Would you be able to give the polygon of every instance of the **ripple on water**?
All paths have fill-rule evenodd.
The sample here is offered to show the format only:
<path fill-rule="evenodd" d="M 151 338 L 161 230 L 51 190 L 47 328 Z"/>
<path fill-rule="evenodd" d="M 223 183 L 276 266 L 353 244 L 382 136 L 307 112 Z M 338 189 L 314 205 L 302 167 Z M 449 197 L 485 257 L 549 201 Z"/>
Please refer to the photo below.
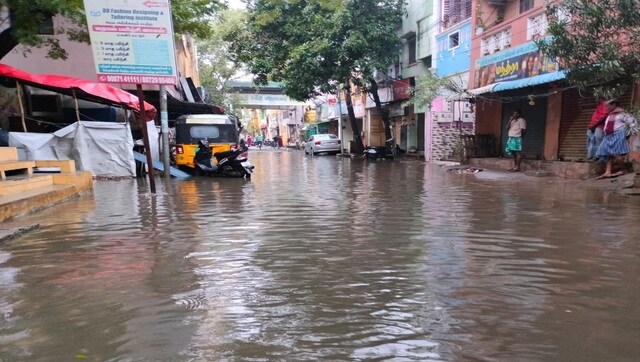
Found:
<path fill-rule="evenodd" d="M 369 163 L 336 157 L 307 157 L 292 151 L 263 151 L 250 154 L 257 169 L 252 181 L 202 178 L 158 182 L 158 195 L 152 196 L 142 180 L 97 181 L 93 197 L 78 199 L 25 218 L 41 223 L 40 229 L 0 246 L 0 359 L 69 360 L 81 355 L 96 360 L 464 360 L 632 360 L 640 349 L 635 329 L 640 313 L 631 307 L 640 296 L 637 277 L 639 228 L 633 228 L 640 213 L 638 203 L 540 183 L 517 183 L 509 180 L 450 175 L 424 163 L 388 162 Z"/>

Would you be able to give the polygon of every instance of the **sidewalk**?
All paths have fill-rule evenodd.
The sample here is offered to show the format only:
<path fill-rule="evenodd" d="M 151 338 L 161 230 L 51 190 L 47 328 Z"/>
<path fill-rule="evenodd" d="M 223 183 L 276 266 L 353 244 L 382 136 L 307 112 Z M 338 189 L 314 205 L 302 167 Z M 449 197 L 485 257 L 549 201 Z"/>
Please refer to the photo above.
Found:
<path fill-rule="evenodd" d="M 542 179 L 551 184 L 571 184 L 577 187 L 612 191 L 626 195 L 640 195 L 640 177 L 634 171 L 618 177 L 598 180 L 594 178 L 590 178 L 585 180 L 575 179 L 569 179 L 557 176 L 550 172 L 542 170 L 532 170 L 521 172 L 512 172 L 500 170 L 491 170 L 476 166 L 467 165 L 463 165 L 453 162 L 436 161 L 431 163 L 438 165 L 446 172 L 464 174 L 472 174 L 479 179 L 488 180 L 503 180 L 508 181 L 515 180 L 527 182 L 540 182 Z"/>

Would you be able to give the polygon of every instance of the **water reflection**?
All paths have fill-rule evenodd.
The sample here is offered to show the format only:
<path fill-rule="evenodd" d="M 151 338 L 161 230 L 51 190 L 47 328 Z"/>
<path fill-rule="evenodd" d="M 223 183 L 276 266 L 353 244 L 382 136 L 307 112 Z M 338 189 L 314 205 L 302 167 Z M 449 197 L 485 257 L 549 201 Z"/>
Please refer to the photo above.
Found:
<path fill-rule="evenodd" d="M 311 157 L 292 151 L 252 152 L 256 171 L 252 181 L 202 178 L 158 183 L 158 195 L 150 195 L 143 181 L 97 181 L 94 196 L 63 204 L 28 218 L 40 222 L 42 228 L 0 247 L 0 359 L 66 360 L 81 358 L 100 360 L 562 360 L 632 359 L 640 349 L 634 335 L 640 312 L 635 307 L 638 296 L 638 228 L 632 227 L 640 214 L 640 206 L 634 200 L 542 180 L 538 183 L 447 174 L 418 162 L 369 162 L 332 157 Z"/>

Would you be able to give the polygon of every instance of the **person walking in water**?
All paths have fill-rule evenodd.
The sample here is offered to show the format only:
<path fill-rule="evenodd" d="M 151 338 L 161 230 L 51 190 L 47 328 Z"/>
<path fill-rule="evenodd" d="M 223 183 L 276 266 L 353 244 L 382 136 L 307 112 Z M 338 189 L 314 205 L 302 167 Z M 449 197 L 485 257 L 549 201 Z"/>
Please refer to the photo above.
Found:
<path fill-rule="evenodd" d="M 621 163 L 623 162 L 623 156 L 629 153 L 626 128 L 633 128 L 636 124 L 636 120 L 630 115 L 621 109 L 617 100 L 609 100 L 607 103 L 609 114 L 606 119 L 604 125 L 604 137 L 596 153 L 601 162 L 606 162 L 605 172 L 595 179 L 600 179 L 616 177 L 625 174 L 624 169 L 614 173 L 612 171 L 614 159 Z"/>
<path fill-rule="evenodd" d="M 508 134 L 508 139 L 505 150 L 508 153 L 513 155 L 514 159 L 513 167 L 508 170 L 509 171 L 516 172 L 521 171 L 522 151 L 522 139 L 526 132 L 526 121 L 521 116 L 521 110 L 514 111 L 507 124 Z"/>

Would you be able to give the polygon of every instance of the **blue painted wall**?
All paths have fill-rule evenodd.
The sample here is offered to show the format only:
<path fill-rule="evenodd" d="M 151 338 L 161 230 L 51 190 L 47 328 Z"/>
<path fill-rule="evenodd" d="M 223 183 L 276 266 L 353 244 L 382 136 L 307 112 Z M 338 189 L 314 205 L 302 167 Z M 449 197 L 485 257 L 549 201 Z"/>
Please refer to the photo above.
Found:
<path fill-rule="evenodd" d="M 437 51 L 436 52 L 436 74 L 441 77 L 448 76 L 459 73 L 468 71 L 470 68 L 470 55 L 472 32 L 472 28 L 470 20 L 467 21 L 458 26 L 447 29 L 440 34 L 436 36 Z M 451 47 L 450 40 L 450 36 L 458 31 L 459 43 L 457 47 Z"/>

